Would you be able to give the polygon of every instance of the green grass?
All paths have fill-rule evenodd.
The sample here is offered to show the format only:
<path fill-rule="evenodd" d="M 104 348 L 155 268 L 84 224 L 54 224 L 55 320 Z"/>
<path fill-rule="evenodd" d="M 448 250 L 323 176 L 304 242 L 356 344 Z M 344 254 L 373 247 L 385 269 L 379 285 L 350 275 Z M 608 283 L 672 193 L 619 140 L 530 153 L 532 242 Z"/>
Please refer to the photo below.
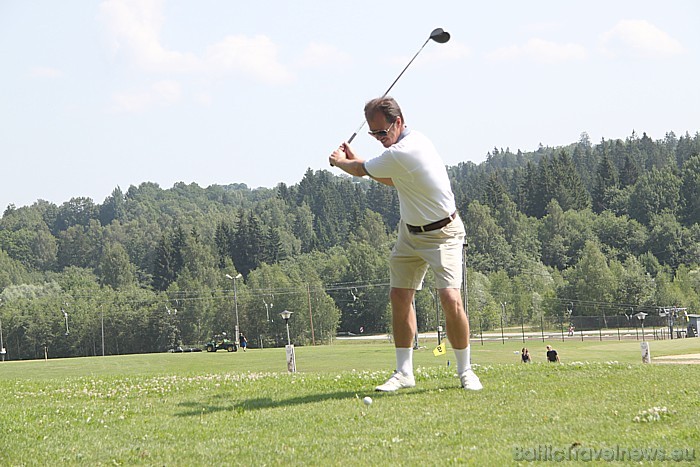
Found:
<path fill-rule="evenodd" d="M 446 366 L 452 354 L 435 358 L 431 352 L 436 342 L 422 342 L 428 348 L 416 351 L 417 387 L 399 394 L 374 394 L 371 389 L 387 377 L 394 362 L 393 346 L 385 342 L 341 342 L 331 346 L 297 347 L 297 375 L 287 375 L 283 348 L 234 353 L 159 354 L 0 363 L 0 465 L 136 465 L 338 465 L 357 464 L 380 465 L 500 465 L 513 463 L 514 448 L 535 448 L 539 445 L 585 448 L 698 448 L 697 418 L 700 413 L 700 365 L 642 365 L 638 341 L 528 341 L 535 364 L 517 364 L 522 341 L 473 343 L 473 359 L 486 389 L 478 393 L 460 390 L 452 366 Z M 652 356 L 700 352 L 700 338 L 651 342 Z M 668 412 L 657 421 L 644 423 L 633 421 L 643 410 L 665 406 Z M 544 364 L 544 344 L 550 343 L 560 352 L 564 365 Z M 371 394 L 375 403 L 366 407 L 360 399 Z"/>

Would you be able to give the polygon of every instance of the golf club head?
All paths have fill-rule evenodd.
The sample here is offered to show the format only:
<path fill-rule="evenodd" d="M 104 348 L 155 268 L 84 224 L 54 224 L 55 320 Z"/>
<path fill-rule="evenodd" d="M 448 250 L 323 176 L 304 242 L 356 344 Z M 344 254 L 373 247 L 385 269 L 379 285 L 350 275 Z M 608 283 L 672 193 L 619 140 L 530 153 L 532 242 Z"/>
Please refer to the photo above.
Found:
<path fill-rule="evenodd" d="M 430 35 L 430 39 L 434 40 L 436 42 L 440 43 L 444 43 L 448 42 L 450 38 L 450 34 L 442 29 L 443 28 L 437 28 L 432 31 Z"/>

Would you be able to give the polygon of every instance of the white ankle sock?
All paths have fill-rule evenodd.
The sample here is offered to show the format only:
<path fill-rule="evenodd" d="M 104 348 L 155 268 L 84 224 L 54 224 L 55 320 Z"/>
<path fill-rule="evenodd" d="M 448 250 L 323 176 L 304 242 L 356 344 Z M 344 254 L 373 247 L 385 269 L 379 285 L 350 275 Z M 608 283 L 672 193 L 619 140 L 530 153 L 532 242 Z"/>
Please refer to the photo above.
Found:
<path fill-rule="evenodd" d="M 396 348 L 396 362 L 397 368 L 395 369 L 405 375 L 409 376 L 413 375 L 413 362 L 412 358 L 413 354 L 413 348 Z"/>
<path fill-rule="evenodd" d="M 454 349 L 455 354 L 457 362 L 457 373 L 461 375 L 464 372 L 471 369 L 470 352 L 470 346 L 468 346 L 464 349 Z"/>

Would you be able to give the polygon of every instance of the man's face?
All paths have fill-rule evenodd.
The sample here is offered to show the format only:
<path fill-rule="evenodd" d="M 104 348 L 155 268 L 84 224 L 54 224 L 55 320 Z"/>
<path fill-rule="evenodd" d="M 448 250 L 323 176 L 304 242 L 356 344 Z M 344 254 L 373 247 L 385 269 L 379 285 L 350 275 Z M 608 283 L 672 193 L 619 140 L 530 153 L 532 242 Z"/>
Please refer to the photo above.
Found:
<path fill-rule="evenodd" d="M 403 123 L 401 117 L 397 117 L 393 123 L 387 122 L 386 117 L 380 112 L 376 112 L 368 121 L 371 135 L 378 139 L 386 149 L 397 142 L 403 127 Z"/>

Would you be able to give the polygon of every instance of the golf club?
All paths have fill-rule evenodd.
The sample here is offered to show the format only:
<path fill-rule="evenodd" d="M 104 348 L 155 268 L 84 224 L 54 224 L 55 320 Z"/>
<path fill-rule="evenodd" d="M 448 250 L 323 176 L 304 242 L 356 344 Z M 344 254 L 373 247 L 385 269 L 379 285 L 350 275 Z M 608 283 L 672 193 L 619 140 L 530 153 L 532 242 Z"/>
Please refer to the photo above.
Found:
<path fill-rule="evenodd" d="M 438 43 L 447 43 L 450 39 L 450 34 L 441 28 L 435 28 L 430 34 L 428 38 L 401 72 L 384 93 L 382 97 L 386 96 L 411 64 L 417 57 L 430 40 L 432 40 Z M 364 125 L 367 122 L 363 119 L 361 124 L 348 140 L 348 144 L 352 142 Z"/>
<path fill-rule="evenodd" d="M 430 40 L 432 40 L 438 43 L 444 43 L 448 42 L 450 38 L 450 34 L 441 28 L 435 28 L 430 34 L 428 38 L 418 51 L 384 93 L 381 97 L 385 97 L 404 73 L 417 57 Z M 350 144 L 356 136 L 358 132 L 362 129 L 366 122 L 364 119 L 361 124 L 348 140 Z"/>

